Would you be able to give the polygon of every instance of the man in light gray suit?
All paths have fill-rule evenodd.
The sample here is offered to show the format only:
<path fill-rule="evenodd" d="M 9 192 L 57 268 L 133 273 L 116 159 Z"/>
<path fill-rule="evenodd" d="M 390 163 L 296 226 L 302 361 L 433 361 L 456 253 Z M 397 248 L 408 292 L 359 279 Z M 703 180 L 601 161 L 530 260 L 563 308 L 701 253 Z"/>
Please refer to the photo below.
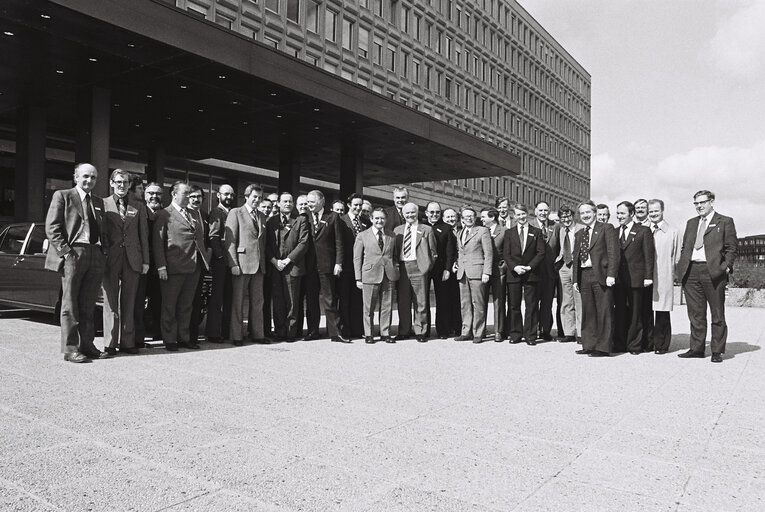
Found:
<path fill-rule="evenodd" d="M 557 232 L 554 237 L 556 243 L 553 249 L 556 255 L 555 265 L 561 282 L 559 304 L 561 324 L 559 330 L 560 342 L 575 342 L 581 335 L 582 307 L 580 293 L 574 289 L 575 277 L 573 265 L 573 253 L 575 234 L 584 227 L 574 221 L 574 212 L 570 206 L 562 205 L 558 211 L 559 223 L 555 228 Z"/>
<path fill-rule="evenodd" d="M 245 289 L 249 293 L 248 314 L 249 335 L 255 343 L 266 343 L 263 322 L 263 288 L 264 276 L 267 270 L 266 259 L 266 235 L 265 230 L 266 218 L 257 208 L 263 194 L 262 187 L 252 184 L 245 188 L 245 205 L 231 209 L 226 219 L 225 226 L 224 246 L 228 265 L 232 275 L 232 305 L 230 333 L 233 345 L 242 346 L 244 338 L 243 319 L 243 312 L 246 305 L 244 301 Z"/>
<path fill-rule="evenodd" d="M 455 338 L 456 341 L 466 341 L 472 339 L 474 343 L 481 343 L 485 332 L 486 318 L 486 288 L 492 272 L 493 256 L 493 249 L 491 237 L 487 228 L 475 225 L 476 217 L 476 212 L 471 206 L 467 206 L 462 209 L 461 215 L 462 227 L 457 234 L 458 256 L 456 274 L 459 284 L 462 309 L 462 324 L 461 335 Z"/>
<path fill-rule="evenodd" d="M 403 205 L 402 212 L 406 223 L 394 228 L 396 242 L 400 250 L 399 259 L 400 278 L 398 284 L 399 332 L 405 337 L 411 328 L 417 342 L 427 342 L 426 333 L 428 329 L 428 302 L 430 273 L 437 258 L 437 252 L 435 236 L 431 227 L 418 222 L 418 206 L 411 202 Z M 414 324 L 412 324 L 412 308 L 414 312 Z"/>
<path fill-rule="evenodd" d="M 150 262 L 148 225 L 146 210 L 134 195 L 129 194 L 130 176 L 125 170 L 117 169 L 112 173 L 110 182 L 114 193 L 104 199 L 104 221 L 107 255 L 103 284 L 103 313 L 104 347 L 109 354 L 115 355 L 118 345 L 121 352 L 134 354 L 138 352 L 135 341 L 134 316 L 135 299 L 140 275 L 145 275 L 148 271 Z"/>
<path fill-rule="evenodd" d="M 388 343 L 395 343 L 395 339 L 390 334 L 394 283 L 400 278 L 398 259 L 401 250 L 396 247 L 395 238 L 385 232 L 386 218 L 386 212 L 381 208 L 377 208 L 371 214 L 372 227 L 363 231 L 356 237 L 354 245 L 354 268 L 357 288 L 362 290 L 364 306 L 364 334 L 366 343 L 374 343 L 372 331 L 375 310 L 380 309 L 380 333 L 382 340 Z"/>

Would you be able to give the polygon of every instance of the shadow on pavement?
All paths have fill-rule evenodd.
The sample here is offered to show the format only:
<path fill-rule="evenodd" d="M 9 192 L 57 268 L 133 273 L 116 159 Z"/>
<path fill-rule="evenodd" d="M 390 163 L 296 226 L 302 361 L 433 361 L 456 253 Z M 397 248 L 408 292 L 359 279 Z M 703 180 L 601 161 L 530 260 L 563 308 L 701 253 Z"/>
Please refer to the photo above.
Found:
<path fill-rule="evenodd" d="M 746 342 L 727 342 L 726 345 L 725 358 L 732 358 L 739 354 L 756 351 L 760 350 L 762 348 L 758 345 L 754 345 Z"/>

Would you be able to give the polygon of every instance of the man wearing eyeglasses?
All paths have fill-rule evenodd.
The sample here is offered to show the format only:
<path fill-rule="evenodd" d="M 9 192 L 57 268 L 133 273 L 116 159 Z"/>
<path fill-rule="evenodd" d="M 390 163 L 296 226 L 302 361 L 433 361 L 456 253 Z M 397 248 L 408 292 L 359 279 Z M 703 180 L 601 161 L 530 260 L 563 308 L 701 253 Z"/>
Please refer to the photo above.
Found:
<path fill-rule="evenodd" d="M 687 352 L 678 355 L 682 358 L 705 358 L 705 345 L 707 330 L 707 303 L 711 312 L 711 340 L 712 362 L 721 363 L 727 339 L 727 327 L 724 308 L 725 290 L 737 253 L 737 235 L 733 219 L 715 212 L 714 207 L 715 195 L 706 189 L 695 193 L 693 203 L 698 215 L 687 222 L 677 271 L 677 275 L 681 277 L 687 304 L 687 310 L 691 327 L 690 348 Z"/>
<path fill-rule="evenodd" d="M 210 235 L 209 220 L 207 213 L 203 210 L 202 205 L 204 201 L 204 191 L 199 185 L 191 185 L 191 190 L 188 197 L 188 210 L 193 214 L 195 213 L 201 220 L 201 225 L 203 228 L 203 238 L 205 247 L 211 255 L 209 233 Z M 202 319 L 201 312 L 203 289 L 202 288 L 204 270 L 200 275 L 197 282 L 197 286 L 192 305 L 192 314 L 189 328 L 190 336 L 192 343 L 198 342 L 199 336 L 199 326 Z M 210 268 L 204 269 L 209 272 Z"/>
<path fill-rule="evenodd" d="M 130 176 L 125 170 L 117 169 L 112 173 L 110 181 L 114 193 L 104 199 L 104 210 L 107 256 L 103 281 L 103 322 L 105 350 L 111 355 L 115 355 L 118 347 L 122 353 L 135 354 L 139 351 L 136 346 L 134 314 L 135 300 L 140 275 L 144 275 L 148 272 L 150 263 L 149 248 L 149 235 L 146 210 L 133 194 L 129 194 Z"/>
<path fill-rule="evenodd" d="M 451 226 L 445 223 L 441 217 L 442 213 L 440 204 L 436 202 L 430 202 L 426 209 L 427 222 L 435 236 L 437 257 L 430 275 L 432 280 L 435 297 L 435 325 L 436 335 L 441 339 L 446 339 L 451 332 L 451 320 L 450 316 L 453 310 L 452 301 L 458 302 L 458 298 L 450 297 L 448 284 L 456 257 L 457 241 Z M 425 336 L 430 336 L 430 330 L 431 320 L 428 316 L 428 331 Z M 428 304 L 427 312 L 430 316 L 430 305 Z"/>

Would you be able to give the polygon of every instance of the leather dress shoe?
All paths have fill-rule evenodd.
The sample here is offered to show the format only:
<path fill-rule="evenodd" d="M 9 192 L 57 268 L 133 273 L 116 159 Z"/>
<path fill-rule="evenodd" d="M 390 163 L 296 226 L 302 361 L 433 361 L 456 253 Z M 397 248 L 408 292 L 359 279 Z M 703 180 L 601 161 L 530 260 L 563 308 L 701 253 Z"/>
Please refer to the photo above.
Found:
<path fill-rule="evenodd" d="M 608 357 L 611 355 L 607 352 L 606 352 L 594 350 L 589 355 L 589 357 Z"/>
<path fill-rule="evenodd" d="M 461 335 L 454 338 L 455 341 L 468 341 L 472 339 L 470 336 L 465 336 Z"/>
<path fill-rule="evenodd" d="M 711 362 L 714 363 L 722 363 L 723 359 L 722 361 L 721 353 L 713 353 L 711 358 Z"/>
<path fill-rule="evenodd" d="M 503 336 L 500 334 L 498 333 L 494 335 L 494 341 L 497 342 L 502 342 L 503 340 Z"/>
<path fill-rule="evenodd" d="M 372 344 L 376 343 L 373 337 L 371 336 L 366 336 L 364 337 L 366 345 L 367 344 Z"/>
<path fill-rule="evenodd" d="M 526 342 L 527 345 L 534 346 L 537 344 L 537 341 L 533 339 L 527 339 Z"/>
<path fill-rule="evenodd" d="M 104 348 L 104 352 L 105 352 L 111 356 L 116 356 L 117 354 L 117 350 L 116 348 L 106 347 Z"/>
<path fill-rule="evenodd" d="M 564 336 L 563 338 L 558 341 L 561 343 L 566 343 L 575 342 L 576 340 L 577 339 L 573 336 Z"/>
<path fill-rule="evenodd" d="M 540 334 L 537 338 L 538 341 L 552 341 L 552 336 L 548 333 L 544 334 Z"/>
<path fill-rule="evenodd" d="M 633 355 L 639 355 L 643 352 L 639 351 L 630 351 L 630 354 Z"/>
<path fill-rule="evenodd" d="M 688 351 L 678 355 L 679 358 L 704 358 L 705 356 L 704 352 L 696 352 L 692 350 L 688 350 Z"/>
<path fill-rule="evenodd" d="M 416 341 L 420 343 L 425 343 L 428 341 L 426 336 L 416 336 Z"/>
<path fill-rule="evenodd" d="M 91 359 L 76 350 L 75 352 L 64 353 L 64 360 L 74 363 L 86 363 L 91 362 Z"/>
<path fill-rule="evenodd" d="M 396 343 L 396 341 L 393 337 L 389 336 L 387 336 L 383 338 L 383 340 L 385 343 L 394 344 Z"/>
<path fill-rule="evenodd" d="M 213 337 L 208 337 L 207 340 L 209 342 L 219 344 L 223 342 L 223 340 L 219 337 L 211 336 Z"/>
<path fill-rule="evenodd" d="M 194 349 L 195 350 L 200 349 L 200 345 L 198 343 L 192 342 L 180 342 L 179 341 L 178 346 L 182 348 Z"/>
<path fill-rule="evenodd" d="M 658 350 L 655 350 L 654 353 L 660 355 L 667 354 L 668 352 L 668 350 L 666 349 L 662 349 Z"/>
<path fill-rule="evenodd" d="M 134 347 L 128 347 L 124 348 L 120 348 L 119 352 L 122 353 L 126 354 L 135 355 L 139 353 L 139 352 L 138 348 Z"/>
<path fill-rule="evenodd" d="M 253 338 L 251 341 L 256 344 L 269 345 L 271 342 L 272 341 L 268 338 Z"/>
<path fill-rule="evenodd" d="M 510 338 L 509 341 L 510 344 L 516 344 L 521 343 L 522 339 L 519 338 L 517 339 Z"/>
<path fill-rule="evenodd" d="M 244 341 L 242 340 L 233 340 L 232 343 L 235 346 L 242 346 L 244 345 Z"/>
<path fill-rule="evenodd" d="M 478 344 L 483 343 L 483 339 L 479 337 L 474 337 L 472 343 L 474 344 Z"/>
<path fill-rule="evenodd" d="M 303 337 L 302 341 L 311 341 L 320 339 L 320 336 L 318 332 L 310 332 L 304 337 Z"/>
<path fill-rule="evenodd" d="M 591 350 L 581 349 L 576 351 L 576 354 L 585 355 L 587 355 L 591 353 Z"/>
<path fill-rule="evenodd" d="M 83 353 L 83 354 L 91 359 L 95 360 L 96 359 L 108 359 L 113 357 L 115 356 L 106 351 L 100 351 L 96 350 L 95 352 L 89 353 Z"/>
<path fill-rule="evenodd" d="M 336 335 L 338 336 L 331 337 L 331 341 L 334 342 L 349 344 L 353 342 L 350 339 L 346 338 L 341 335 Z"/>
<path fill-rule="evenodd" d="M 178 351 L 179 349 L 178 343 L 165 343 L 165 349 L 168 351 Z"/>

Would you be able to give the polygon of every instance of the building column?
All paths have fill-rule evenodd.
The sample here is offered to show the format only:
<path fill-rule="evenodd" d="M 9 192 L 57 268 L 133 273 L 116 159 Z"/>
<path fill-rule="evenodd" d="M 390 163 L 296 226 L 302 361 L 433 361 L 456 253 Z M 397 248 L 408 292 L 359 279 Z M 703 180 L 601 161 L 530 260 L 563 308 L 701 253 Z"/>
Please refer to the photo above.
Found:
<path fill-rule="evenodd" d="M 93 87 L 79 92 L 77 99 L 77 128 L 75 148 L 75 157 L 76 163 L 90 163 L 96 167 L 99 177 L 94 192 L 98 196 L 105 197 L 109 192 L 109 177 L 110 173 L 109 164 L 110 132 L 110 90 L 98 87 Z"/>
<path fill-rule="evenodd" d="M 166 156 L 164 148 L 157 146 L 150 149 L 148 155 L 148 160 L 146 170 L 147 180 L 150 182 L 155 182 L 163 186 L 164 184 L 164 175 Z"/>
<path fill-rule="evenodd" d="M 27 104 L 19 110 L 17 121 L 17 132 L 15 178 L 15 197 L 14 220 L 23 221 L 41 222 L 45 220 L 45 164 L 46 136 L 46 120 L 45 109 L 41 106 Z"/>
<path fill-rule="evenodd" d="M 350 194 L 354 193 L 363 194 L 363 148 L 360 142 L 354 140 L 344 143 L 341 152 L 340 175 L 340 199 L 345 202 Z"/>
<path fill-rule="evenodd" d="M 299 194 L 300 186 L 300 166 L 299 149 L 293 138 L 289 137 L 285 137 L 280 143 L 279 154 L 279 165 L 278 192 L 289 192 L 296 196 Z"/>

